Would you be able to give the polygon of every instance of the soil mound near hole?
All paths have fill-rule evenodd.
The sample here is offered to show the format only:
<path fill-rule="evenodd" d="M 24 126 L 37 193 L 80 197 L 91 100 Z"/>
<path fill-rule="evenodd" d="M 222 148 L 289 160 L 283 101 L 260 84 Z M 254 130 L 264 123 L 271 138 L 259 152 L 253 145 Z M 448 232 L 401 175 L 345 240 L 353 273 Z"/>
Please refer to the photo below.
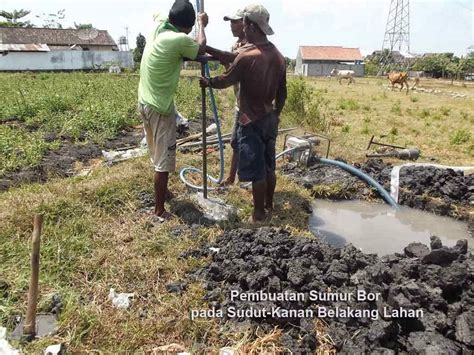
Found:
<path fill-rule="evenodd" d="M 264 227 L 256 230 L 236 229 L 225 233 L 213 243 L 185 253 L 182 257 L 211 257 L 208 265 L 191 273 L 192 278 L 203 281 L 206 292 L 205 298 L 211 308 L 223 310 L 223 321 L 246 322 L 270 331 L 276 325 L 283 329 L 285 334 L 281 339 L 282 345 L 296 353 L 314 353 L 323 334 L 316 335 L 314 321 L 320 313 L 319 309 L 325 309 L 328 315 L 331 310 L 352 310 L 352 314 L 337 314 L 323 319 L 328 325 L 328 332 L 337 350 L 346 353 L 380 353 L 389 354 L 401 352 L 418 353 L 429 349 L 434 353 L 467 353 L 474 350 L 472 331 L 474 323 L 474 258 L 467 250 L 466 241 L 459 241 L 454 248 L 445 248 L 435 236 L 432 240 L 431 248 L 415 245 L 408 246 L 404 254 L 395 254 L 382 257 L 364 254 L 351 245 L 338 250 L 319 240 L 295 236 L 282 229 Z M 252 309 L 313 310 L 314 318 L 295 316 L 284 317 L 282 312 L 271 313 L 265 317 L 229 317 L 228 310 L 232 308 L 244 310 Z M 306 296 L 299 300 L 271 299 L 243 300 L 239 297 L 231 298 L 231 292 L 250 295 L 290 294 Z M 397 317 L 393 314 L 402 310 L 414 312 L 410 317 Z M 359 298 L 359 294 L 377 294 L 374 300 Z M 318 300 L 311 299 L 312 292 L 321 292 Z M 330 300 L 330 294 L 337 298 Z"/>
<path fill-rule="evenodd" d="M 450 216 L 463 220 L 469 220 L 469 206 L 474 200 L 474 174 L 467 175 L 462 172 L 449 169 L 442 169 L 431 167 L 404 167 L 400 172 L 400 186 L 399 203 L 406 206 L 424 210 L 435 213 L 439 215 Z M 295 163 L 288 163 L 282 168 L 282 172 L 296 182 L 312 190 L 321 185 L 336 185 L 340 187 L 337 193 L 327 196 L 332 199 L 371 199 L 378 195 L 364 182 L 337 167 L 318 164 L 312 166 L 307 169 L 300 167 Z M 355 163 L 355 167 L 360 169 L 369 175 L 390 191 L 390 176 L 393 166 L 380 159 L 370 159 L 361 165 Z M 316 193 L 317 197 L 326 197 Z"/>

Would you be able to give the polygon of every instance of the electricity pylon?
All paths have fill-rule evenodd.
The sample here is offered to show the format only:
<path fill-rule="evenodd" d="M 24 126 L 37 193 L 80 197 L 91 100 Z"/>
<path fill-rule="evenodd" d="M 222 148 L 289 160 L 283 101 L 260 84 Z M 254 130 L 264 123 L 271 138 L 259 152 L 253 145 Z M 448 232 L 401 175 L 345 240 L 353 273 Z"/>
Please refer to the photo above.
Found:
<path fill-rule="evenodd" d="M 388 67 L 394 65 L 398 67 L 399 69 L 404 67 L 406 69 L 408 67 L 408 63 L 403 61 L 401 55 L 394 55 L 394 52 L 402 53 L 406 54 L 410 52 L 410 11 L 409 0 L 391 0 L 390 8 L 386 26 L 382 48 L 382 53 L 380 63 L 379 76 Z"/>

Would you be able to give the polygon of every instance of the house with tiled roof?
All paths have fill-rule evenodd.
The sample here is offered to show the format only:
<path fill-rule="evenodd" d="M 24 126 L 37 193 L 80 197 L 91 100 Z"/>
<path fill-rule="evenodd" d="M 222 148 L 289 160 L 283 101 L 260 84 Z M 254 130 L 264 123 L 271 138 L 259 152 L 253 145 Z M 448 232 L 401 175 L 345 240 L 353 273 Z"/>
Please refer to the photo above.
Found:
<path fill-rule="evenodd" d="M 0 71 L 6 71 L 43 70 L 47 71 L 58 70 L 80 70 L 105 69 L 111 65 L 118 65 L 122 67 L 133 67 L 133 54 L 128 51 L 120 51 L 115 41 L 106 30 L 88 29 L 67 29 L 33 28 L 0 27 L 0 67 Z"/>
<path fill-rule="evenodd" d="M 297 75 L 310 76 L 329 76 L 330 73 L 334 68 L 342 70 L 353 70 L 356 76 L 364 76 L 364 70 L 363 57 L 359 48 L 348 48 L 340 46 L 300 46 L 297 54 L 295 72 Z"/>

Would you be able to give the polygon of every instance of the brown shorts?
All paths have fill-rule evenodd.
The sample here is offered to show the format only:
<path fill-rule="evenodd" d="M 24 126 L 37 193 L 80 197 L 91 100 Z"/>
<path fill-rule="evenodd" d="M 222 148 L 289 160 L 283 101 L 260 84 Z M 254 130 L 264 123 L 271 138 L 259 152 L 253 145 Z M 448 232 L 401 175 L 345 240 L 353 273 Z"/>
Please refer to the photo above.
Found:
<path fill-rule="evenodd" d="M 166 116 L 155 111 L 151 106 L 138 103 L 138 107 L 144 127 L 145 135 L 151 160 L 156 172 L 174 172 L 176 167 L 176 115 L 174 114 Z"/>

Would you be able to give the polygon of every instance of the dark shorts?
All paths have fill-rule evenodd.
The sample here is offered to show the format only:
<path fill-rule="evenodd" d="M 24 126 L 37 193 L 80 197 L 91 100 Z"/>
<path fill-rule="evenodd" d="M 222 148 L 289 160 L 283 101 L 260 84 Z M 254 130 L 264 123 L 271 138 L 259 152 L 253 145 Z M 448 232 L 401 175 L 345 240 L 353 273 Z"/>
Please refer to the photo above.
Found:
<path fill-rule="evenodd" d="M 278 130 L 279 119 L 275 114 L 271 113 L 256 121 L 244 126 L 238 124 L 237 135 L 238 165 L 238 173 L 239 181 L 246 182 L 256 182 L 265 178 L 268 173 L 274 173 L 276 164 L 275 161 L 275 147 Z"/>

